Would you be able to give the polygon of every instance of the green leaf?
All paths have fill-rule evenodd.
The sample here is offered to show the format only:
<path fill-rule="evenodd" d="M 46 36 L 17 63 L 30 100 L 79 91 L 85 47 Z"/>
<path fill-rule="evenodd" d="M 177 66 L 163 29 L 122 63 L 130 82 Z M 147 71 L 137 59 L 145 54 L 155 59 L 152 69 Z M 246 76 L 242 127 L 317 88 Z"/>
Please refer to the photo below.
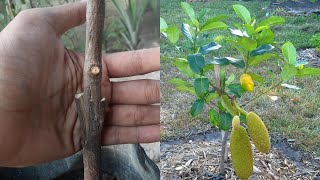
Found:
<path fill-rule="evenodd" d="M 179 39 L 179 30 L 175 25 L 171 25 L 173 26 L 168 27 L 166 31 L 165 31 L 169 40 L 172 44 L 175 44 Z"/>
<path fill-rule="evenodd" d="M 231 127 L 233 116 L 229 113 L 223 112 L 219 114 L 219 120 L 218 124 L 220 129 L 225 131 L 229 130 L 230 126 Z"/>
<path fill-rule="evenodd" d="M 227 65 L 231 64 L 236 67 L 240 68 L 244 68 L 245 67 L 245 63 L 241 59 L 237 59 L 230 57 L 223 57 L 221 58 L 214 58 L 207 61 L 206 64 L 212 64 Z"/>
<path fill-rule="evenodd" d="M 234 80 L 235 79 L 235 75 L 232 73 L 229 77 L 225 83 L 227 85 L 231 84 Z"/>
<path fill-rule="evenodd" d="M 250 36 L 254 35 L 255 31 L 254 27 L 250 24 L 246 24 L 244 25 L 246 30 L 246 31 L 249 36 Z"/>
<path fill-rule="evenodd" d="M 195 13 L 193 9 L 189 4 L 185 2 L 181 2 L 181 5 L 185 12 L 189 17 L 193 23 L 196 27 L 199 27 L 199 22 L 197 20 L 195 16 Z"/>
<path fill-rule="evenodd" d="M 211 109 L 208 111 L 210 123 L 214 126 L 218 126 L 219 122 L 219 114 L 213 109 Z"/>
<path fill-rule="evenodd" d="M 160 18 L 160 32 L 162 32 L 167 31 L 165 30 L 169 27 L 168 26 L 165 20 L 161 17 Z"/>
<path fill-rule="evenodd" d="M 316 68 L 309 67 L 301 69 L 298 71 L 297 77 L 311 76 L 320 75 L 320 68 Z"/>
<path fill-rule="evenodd" d="M 243 68 L 241 69 L 245 68 L 245 64 L 243 60 L 241 59 L 235 59 L 229 62 L 233 65 L 233 66 L 239 68 Z"/>
<path fill-rule="evenodd" d="M 222 47 L 222 46 L 216 43 L 212 42 L 209 43 L 205 45 L 200 47 L 200 49 L 199 53 L 203 54 L 207 54 Z"/>
<path fill-rule="evenodd" d="M 191 28 L 193 28 L 192 26 L 190 29 L 190 25 L 185 23 L 182 23 L 182 25 L 181 30 L 183 35 L 185 35 L 192 43 L 194 40 L 194 36 L 195 36 Z"/>
<path fill-rule="evenodd" d="M 270 27 L 268 26 L 263 26 L 256 28 L 255 33 L 258 33 L 266 29 L 270 29 Z"/>
<path fill-rule="evenodd" d="M 216 91 L 209 91 L 209 92 L 205 98 L 205 101 L 208 102 L 209 102 L 218 97 L 219 97 L 219 94 L 217 93 L 214 92 Z"/>
<path fill-rule="evenodd" d="M 272 50 L 273 48 L 274 50 L 274 46 L 273 46 L 269 44 L 265 44 L 265 45 L 260 46 L 253 50 L 250 54 L 250 56 L 255 56 L 260 55 Z"/>
<path fill-rule="evenodd" d="M 194 78 L 195 75 L 191 69 L 187 61 L 177 60 L 172 64 L 175 65 L 178 69 L 178 70 L 187 76 L 191 78 Z"/>
<path fill-rule="evenodd" d="M 272 44 L 274 41 L 274 34 L 272 30 L 270 29 L 266 29 L 264 30 L 259 34 L 257 36 L 257 41 L 259 46 L 266 44 Z"/>
<path fill-rule="evenodd" d="M 174 78 L 168 81 L 168 82 L 172 84 L 176 85 L 180 86 L 178 85 L 183 85 L 192 87 L 192 85 L 186 81 L 178 78 Z"/>
<path fill-rule="evenodd" d="M 205 8 L 203 9 L 199 12 L 198 17 L 197 16 L 198 21 L 202 20 L 202 18 L 211 10 L 209 9 Z"/>
<path fill-rule="evenodd" d="M 297 68 L 294 65 L 290 64 L 286 64 L 281 72 L 280 76 L 282 81 L 286 81 L 294 77 L 298 72 Z"/>
<path fill-rule="evenodd" d="M 218 98 L 218 107 L 221 112 L 227 111 L 226 110 L 223 106 L 221 101 L 221 97 L 219 100 Z"/>
<path fill-rule="evenodd" d="M 204 100 L 201 99 L 197 99 L 193 104 L 191 109 L 191 113 L 192 117 L 194 117 L 198 115 L 203 111 L 204 105 Z"/>
<path fill-rule="evenodd" d="M 219 16 L 212 17 L 208 19 L 207 20 L 205 23 L 205 24 L 209 24 L 213 22 L 217 22 L 225 19 L 229 17 L 228 15 L 217 15 Z"/>
<path fill-rule="evenodd" d="M 209 71 L 210 70 L 214 70 L 214 65 L 212 64 L 206 64 L 204 68 L 203 69 L 203 73 L 205 73 Z"/>
<path fill-rule="evenodd" d="M 227 111 L 228 112 L 233 115 L 236 115 L 237 113 L 237 112 L 233 106 L 227 95 L 222 95 L 221 98 L 221 102 L 223 106 Z"/>
<path fill-rule="evenodd" d="M 208 92 L 209 86 L 209 82 L 208 78 L 203 77 L 195 79 L 194 84 L 195 91 L 198 97 L 202 99 L 203 98 L 205 97 Z"/>
<path fill-rule="evenodd" d="M 209 22 L 211 23 L 206 23 L 200 28 L 200 32 L 202 32 L 210 30 L 225 30 L 227 29 L 227 25 L 225 23 L 221 22 Z"/>
<path fill-rule="evenodd" d="M 277 55 L 268 53 L 266 54 L 264 54 L 255 56 L 249 57 L 248 64 L 250 66 L 256 66 L 260 64 L 261 62 L 277 57 Z"/>
<path fill-rule="evenodd" d="M 237 96 L 238 97 L 240 97 L 244 94 L 245 90 L 243 90 L 242 86 L 239 84 L 231 84 L 226 87 L 229 89 L 230 93 L 231 93 Z"/>
<path fill-rule="evenodd" d="M 203 69 L 205 66 L 205 62 L 204 57 L 200 54 L 191 54 L 193 55 L 188 55 L 187 59 L 190 67 L 193 72 L 198 74 L 202 74 L 203 73 Z"/>
<path fill-rule="evenodd" d="M 226 78 L 226 74 L 225 70 L 221 68 L 220 71 L 220 85 L 221 87 L 219 88 L 224 89 L 225 85 Z"/>
<path fill-rule="evenodd" d="M 205 63 L 207 64 L 211 64 L 215 65 L 213 64 L 224 65 L 228 65 L 230 64 L 230 60 L 228 58 L 230 57 L 224 57 L 220 58 L 216 58 L 210 59 Z"/>
<path fill-rule="evenodd" d="M 257 26 L 258 27 L 267 26 L 271 27 L 269 26 L 279 25 L 285 23 L 285 19 L 281 17 L 277 16 L 272 16 L 260 22 Z"/>
<path fill-rule="evenodd" d="M 295 65 L 296 63 L 296 49 L 293 44 L 289 41 L 285 43 L 282 47 L 282 53 L 286 58 L 289 63 L 290 64 Z"/>
<path fill-rule="evenodd" d="M 240 37 L 238 41 L 241 47 L 247 51 L 251 51 L 255 49 L 257 46 L 257 42 L 254 40 L 250 38 L 246 37 Z"/>
<path fill-rule="evenodd" d="M 264 80 L 262 76 L 256 74 L 251 72 L 247 72 L 247 74 L 249 74 L 253 80 L 261 84 L 265 83 L 264 82 Z"/>
<path fill-rule="evenodd" d="M 250 13 L 244 6 L 237 4 L 238 5 L 233 5 L 233 8 L 236 13 L 241 20 L 246 23 L 250 24 L 251 22 L 251 17 Z"/>
<path fill-rule="evenodd" d="M 196 96 L 196 94 L 194 88 L 192 86 L 180 85 L 175 87 L 177 88 L 176 89 L 181 92 L 186 92 L 191 93 L 191 94 Z"/>

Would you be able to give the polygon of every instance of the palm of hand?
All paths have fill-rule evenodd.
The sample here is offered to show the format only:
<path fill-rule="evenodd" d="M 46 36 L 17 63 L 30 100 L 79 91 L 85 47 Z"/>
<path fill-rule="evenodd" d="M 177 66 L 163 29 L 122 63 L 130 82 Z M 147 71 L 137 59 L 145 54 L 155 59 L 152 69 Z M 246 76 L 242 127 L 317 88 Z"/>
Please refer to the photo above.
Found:
<path fill-rule="evenodd" d="M 20 124 L 20 128 L 15 137 L 16 145 L 11 147 L 21 146 L 24 143 L 23 149 L 16 148 L 27 155 L 34 154 L 41 157 L 42 152 L 46 152 L 53 157 L 45 157 L 49 159 L 61 158 L 80 150 L 80 127 L 76 110 L 74 107 L 74 95 L 82 90 L 82 59 L 79 55 L 65 49 L 61 38 L 44 19 L 24 19 L 24 23 L 19 22 L 22 16 L 18 16 L 9 27 L 2 32 L 2 37 L 12 37 L 3 40 L 1 44 L 4 50 L 3 54 L 8 57 L 3 63 L 3 72 L 8 76 L 13 76 L 12 81 L 1 83 L 2 87 L 5 91 L 10 92 L 9 96 L 5 97 L 2 106 L 9 111 L 8 121 L 13 124 Z M 15 51 L 6 51 L 6 47 L 14 47 Z M 23 32 L 17 32 L 23 28 Z M 26 155 L 20 154 L 24 157 Z"/>

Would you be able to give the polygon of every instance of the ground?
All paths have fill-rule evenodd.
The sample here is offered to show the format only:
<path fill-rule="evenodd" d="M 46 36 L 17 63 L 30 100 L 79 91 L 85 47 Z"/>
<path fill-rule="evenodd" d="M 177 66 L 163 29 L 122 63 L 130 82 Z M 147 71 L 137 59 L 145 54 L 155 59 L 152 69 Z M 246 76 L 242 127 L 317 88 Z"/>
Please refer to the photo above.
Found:
<path fill-rule="evenodd" d="M 261 116 L 272 135 L 272 142 L 289 142 L 290 150 L 281 151 L 276 144 L 272 144 L 271 154 L 265 155 L 258 154 L 269 167 L 267 168 L 256 159 L 253 179 L 262 179 L 260 171 L 271 179 L 298 179 L 299 175 L 303 179 L 319 178 L 319 164 L 320 148 L 320 103 L 320 77 L 309 77 L 301 79 L 294 79 L 286 83 L 302 88 L 298 90 L 289 89 L 280 86 L 259 99 L 245 106 L 248 111 L 254 111 Z M 207 110 L 197 118 L 192 118 L 189 111 L 195 98 L 191 95 L 179 92 L 167 81 L 173 78 L 189 79 L 179 73 L 177 69 L 173 67 L 169 61 L 161 61 L 161 68 L 161 167 L 164 179 L 206 179 L 218 174 L 218 154 L 221 142 L 216 138 L 203 139 L 197 135 L 205 132 L 218 133 L 217 129 L 210 126 L 208 121 Z M 231 22 L 237 18 L 232 9 L 232 4 L 243 4 L 259 21 L 269 13 L 285 17 L 286 23 L 276 29 L 276 41 L 282 43 L 286 40 L 292 41 L 298 50 L 298 60 L 309 61 L 308 66 L 319 67 L 320 61 L 319 52 L 313 49 L 309 41 L 313 34 L 320 32 L 320 17 L 316 12 L 319 2 L 307 10 L 313 13 L 303 13 L 299 12 L 291 13 L 279 13 L 275 8 L 281 7 L 286 11 L 282 3 L 275 3 L 268 1 L 226 1 L 218 0 L 209 2 L 198 2 L 190 3 L 195 10 L 196 14 L 203 8 L 212 8 L 208 17 L 223 14 L 229 14 Z M 175 24 L 179 26 L 184 18 L 188 18 L 183 12 L 178 1 L 161 0 L 161 17 L 165 19 L 169 25 Z M 184 57 L 183 53 L 179 52 L 162 37 L 161 42 L 161 56 Z M 233 56 L 235 51 L 229 47 L 221 48 L 218 53 L 227 56 Z M 224 35 L 224 32 L 215 31 L 209 34 L 209 39 L 213 39 L 220 35 Z M 230 178 L 234 176 L 231 163 L 227 162 L 227 172 Z M 247 95 L 240 99 L 240 104 L 250 99 L 253 95 Z M 296 155 L 301 152 L 307 159 L 295 159 Z M 266 87 L 257 85 L 256 91 L 265 91 Z M 177 45 L 183 47 L 188 46 L 185 39 Z M 233 68 L 228 68 L 227 73 L 231 72 L 236 73 Z M 213 157 L 205 158 L 203 154 L 212 154 Z M 279 167 L 277 163 L 286 163 Z M 194 155 L 188 158 L 188 153 Z M 268 74 L 261 74 L 267 78 Z M 278 100 L 272 100 L 275 96 Z M 280 169 L 284 167 L 289 169 Z"/>
<path fill-rule="evenodd" d="M 209 131 L 199 134 L 177 140 L 161 143 L 161 162 L 160 166 L 161 172 L 161 179 L 165 180 L 170 179 L 212 179 L 217 178 L 217 172 L 219 172 L 219 158 L 221 150 L 221 134 L 217 131 Z M 320 158 L 315 158 L 309 153 L 301 151 L 298 151 L 292 148 L 293 143 L 291 139 L 282 138 L 281 135 L 274 135 L 272 137 L 272 148 L 268 154 L 262 154 L 254 150 L 254 167 L 253 174 L 250 179 L 315 179 L 320 177 L 319 169 L 320 167 Z M 235 173 L 232 166 L 230 153 L 226 165 L 226 179 L 236 179 Z"/>

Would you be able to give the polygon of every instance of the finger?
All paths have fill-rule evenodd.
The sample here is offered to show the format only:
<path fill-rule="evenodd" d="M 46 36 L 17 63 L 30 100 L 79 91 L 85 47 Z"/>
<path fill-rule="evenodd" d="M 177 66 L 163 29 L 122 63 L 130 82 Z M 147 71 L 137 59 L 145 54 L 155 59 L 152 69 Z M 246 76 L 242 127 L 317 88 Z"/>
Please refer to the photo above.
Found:
<path fill-rule="evenodd" d="M 157 80 L 133 80 L 135 81 L 117 82 L 112 83 L 112 88 L 111 103 L 114 104 L 138 104 L 136 105 L 150 104 L 159 103 L 160 101 L 160 82 Z M 102 92 L 104 97 L 107 97 L 107 92 Z"/>
<path fill-rule="evenodd" d="M 129 144 L 138 143 L 147 143 L 160 141 L 160 125 L 151 125 L 149 126 L 128 127 L 112 126 L 104 127 L 102 135 L 102 144 L 105 145 L 122 144 L 126 144 L 131 143 Z"/>
<path fill-rule="evenodd" d="M 160 124 L 160 106 L 158 105 L 114 105 L 109 107 L 108 114 L 107 112 L 108 115 L 105 121 L 105 125 L 122 126 L 138 126 L 153 125 Z"/>
<path fill-rule="evenodd" d="M 160 49 L 159 47 L 157 48 L 145 49 L 133 51 L 122 52 L 104 55 L 103 58 L 103 68 L 108 70 L 108 74 L 110 78 L 125 77 L 139 75 L 144 74 L 155 71 L 160 70 Z"/>
<path fill-rule="evenodd" d="M 86 18 L 86 1 L 81 1 L 83 2 L 71 3 L 67 4 L 53 7 L 49 8 L 44 8 L 43 11 L 44 16 L 50 25 L 54 28 L 58 35 L 61 35 L 68 30 L 72 28 L 80 25 L 84 23 Z"/>

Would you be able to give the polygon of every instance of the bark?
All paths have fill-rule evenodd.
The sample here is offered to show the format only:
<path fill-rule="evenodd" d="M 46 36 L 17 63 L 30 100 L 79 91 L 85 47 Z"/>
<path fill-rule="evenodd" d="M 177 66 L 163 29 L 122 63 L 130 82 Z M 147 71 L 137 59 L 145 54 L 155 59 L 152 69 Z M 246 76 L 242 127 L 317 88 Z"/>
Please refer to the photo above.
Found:
<path fill-rule="evenodd" d="M 227 142 L 226 144 L 228 137 L 228 131 L 225 131 L 221 130 L 222 138 L 222 143 L 221 148 L 222 148 L 220 156 L 219 169 L 219 174 L 222 176 L 224 176 L 225 173 L 225 169 L 224 164 L 227 159 L 228 151 Z M 221 81 L 220 74 L 220 66 L 218 65 L 214 65 L 214 74 L 216 82 L 216 87 L 219 89 L 221 89 L 221 84 L 220 79 Z M 220 96 L 222 95 L 222 91 L 218 92 Z"/>
<path fill-rule="evenodd" d="M 104 0 L 88 0 L 87 5 L 86 18 L 87 22 L 86 33 L 86 45 L 85 60 L 83 74 L 84 93 L 80 93 L 75 96 L 79 118 L 81 122 L 81 131 L 83 151 L 84 175 L 84 180 L 96 180 L 101 179 L 101 134 L 104 118 L 105 99 L 101 97 L 101 90 L 102 68 L 101 62 L 102 48 L 102 35 L 104 23 L 105 9 L 105 4 Z"/>

